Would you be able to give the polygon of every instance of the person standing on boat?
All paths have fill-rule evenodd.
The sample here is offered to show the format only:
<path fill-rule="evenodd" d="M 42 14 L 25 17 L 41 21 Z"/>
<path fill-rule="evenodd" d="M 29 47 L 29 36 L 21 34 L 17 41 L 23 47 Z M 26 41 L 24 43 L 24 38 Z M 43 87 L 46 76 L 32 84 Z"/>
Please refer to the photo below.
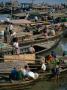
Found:
<path fill-rule="evenodd" d="M 60 71 L 60 63 L 59 62 L 57 63 L 56 64 L 52 69 L 52 77 L 55 77 L 55 80 L 58 80 L 59 79 Z"/>
<path fill-rule="evenodd" d="M 15 38 L 16 38 L 16 32 L 13 32 L 13 30 L 10 36 L 10 43 L 12 44 L 13 43 Z"/>
<path fill-rule="evenodd" d="M 35 17 L 35 22 L 39 21 L 38 20 L 38 17 L 36 15 Z"/>
<path fill-rule="evenodd" d="M 51 63 L 53 60 L 53 58 L 51 54 L 50 54 L 46 56 L 45 59 L 46 64 L 48 72 L 49 71 L 51 70 Z"/>
<path fill-rule="evenodd" d="M 16 52 L 16 54 L 18 54 L 19 56 L 20 52 L 20 49 L 18 41 L 18 39 L 16 39 L 14 43 L 13 41 L 13 46 Z"/>
<path fill-rule="evenodd" d="M 7 43 L 8 42 L 10 37 L 9 36 L 9 31 L 7 26 L 4 31 L 4 42 Z"/>
<path fill-rule="evenodd" d="M 41 61 L 42 65 L 41 64 L 41 68 L 44 72 L 46 69 L 45 60 L 44 56 Z"/>
<path fill-rule="evenodd" d="M 46 26 L 45 26 L 43 30 L 43 34 L 45 37 L 45 39 L 48 39 L 48 30 Z"/>
<path fill-rule="evenodd" d="M 51 54 L 53 58 L 56 58 L 57 56 L 55 51 L 51 51 Z"/>
<path fill-rule="evenodd" d="M 9 30 L 11 36 L 13 29 L 14 28 L 12 23 L 10 24 L 9 25 Z"/>

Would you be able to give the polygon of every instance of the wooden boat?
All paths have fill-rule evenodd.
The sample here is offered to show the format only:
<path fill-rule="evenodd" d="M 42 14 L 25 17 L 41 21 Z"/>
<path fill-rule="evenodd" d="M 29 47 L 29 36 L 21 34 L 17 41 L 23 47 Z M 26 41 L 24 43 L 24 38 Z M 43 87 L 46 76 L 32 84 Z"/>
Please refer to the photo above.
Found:
<path fill-rule="evenodd" d="M 10 72 L 7 72 L 6 68 L 4 66 L 7 66 L 7 68 L 12 67 L 10 66 L 11 62 L 4 62 L 4 63 L 0 63 L 0 90 L 4 89 L 3 90 L 11 90 L 11 89 L 18 90 L 19 87 L 19 90 L 23 89 L 28 88 L 28 86 L 34 85 L 36 82 L 41 80 L 45 78 L 48 78 L 48 76 L 50 76 L 52 74 L 48 72 L 45 72 L 45 73 L 39 73 L 39 77 L 37 79 L 34 80 L 28 80 L 27 82 L 26 80 L 13 81 L 13 82 L 11 82 L 9 80 L 7 80 L 8 76 L 5 76 L 8 75 Z M 64 72 L 67 72 L 67 67 L 65 69 L 61 69 L 60 73 L 61 72 L 62 75 Z M 3 68 L 5 68 L 5 70 L 4 70 L 5 72 L 2 72 Z M 9 63 L 10 63 L 10 64 Z M 3 67 L 2 66 L 3 66 Z M 2 68 L 2 69 L 1 69 Z M 5 79 L 5 80 L 4 80 Z"/>
<path fill-rule="evenodd" d="M 59 34 L 59 31 L 57 35 L 53 36 L 49 36 L 47 40 L 44 36 L 40 35 L 42 34 L 36 35 L 33 36 L 33 38 L 31 35 L 26 38 L 24 41 L 21 36 L 18 36 L 18 38 L 20 46 L 24 46 L 22 45 L 26 46 L 24 45 L 34 44 L 47 41 L 54 40 L 62 36 L 63 35 L 63 31 L 61 32 Z M 28 39 L 28 37 L 32 37 L 31 38 Z"/>
<path fill-rule="evenodd" d="M 60 42 L 62 34 L 61 36 L 61 34 L 59 35 L 54 37 L 52 37 L 47 40 L 42 39 L 38 40 L 35 40 L 32 44 L 35 50 L 35 54 L 37 54 L 37 55 L 45 53 L 49 51 L 54 47 L 57 45 L 58 45 L 59 41 Z M 12 47 L 10 45 L 4 44 L 2 45 L 1 43 L 1 48 L 0 52 L 1 50 L 0 54 L 3 55 L 1 54 L 8 55 L 12 54 Z M 27 53 L 28 53 L 31 42 L 26 43 L 28 44 L 24 43 L 23 45 L 20 45 L 21 54 Z M 59 38 L 60 35 L 60 39 Z M 6 46 L 7 46 L 7 47 L 6 48 Z M 27 55 L 28 54 L 26 54 L 26 55 Z"/>
<path fill-rule="evenodd" d="M 57 46 L 61 39 L 62 38 L 58 39 L 42 42 L 38 43 L 33 45 L 34 49 L 35 49 L 35 53 L 31 54 L 29 51 L 30 45 L 25 46 L 21 47 L 20 46 L 20 50 L 21 54 L 20 55 L 16 55 L 15 52 L 12 56 L 12 51 L 9 51 L 5 50 L 7 51 L 2 50 L 1 53 L 2 55 L 3 53 L 4 58 L 3 56 L 4 61 L 11 61 L 20 60 L 25 61 L 29 63 L 30 61 L 30 63 L 34 63 L 35 62 L 35 58 L 36 56 L 34 55 L 44 55 L 44 54 L 49 52 L 54 48 Z"/>
<path fill-rule="evenodd" d="M 49 75 L 50 77 L 51 73 L 41 73 L 38 78 L 39 79 L 24 81 L 26 80 L 22 81 L 24 80 L 10 82 L 8 81 L 0 82 L 0 90 L 12 90 L 10 89 L 18 90 L 19 89 L 20 90 L 31 87 L 33 85 L 35 85 L 35 83 L 43 79 L 48 78 Z M 66 69 L 62 69 L 61 72 L 61 74 L 67 71 L 67 67 Z"/>
<path fill-rule="evenodd" d="M 33 23 L 29 21 L 24 19 L 22 19 L 18 21 L 16 20 L 10 21 L 13 22 L 15 28 L 14 29 L 15 32 L 18 32 L 16 33 L 16 37 L 17 37 L 20 44 L 21 45 L 27 45 L 33 43 L 33 44 L 36 43 L 43 41 L 46 41 L 45 36 L 41 34 L 33 35 L 31 34 L 33 33 L 27 32 L 21 32 L 22 28 L 20 25 L 21 23 L 22 25 L 25 24 L 23 25 L 27 24 L 31 24 Z M 54 36 L 50 36 L 49 35 L 48 40 L 54 39 L 60 37 L 63 33 L 65 31 L 61 31 L 59 32 Z M 5 29 L 5 25 L 1 25 L 1 29 L 5 30 L 3 29 Z M 4 42 L 3 41 L 3 37 L 1 40 L 0 38 L 0 41 Z M 11 42 L 9 38 L 8 40 L 8 43 Z M 52 25 L 48 25 L 48 27 L 50 26 Z M 15 21 L 15 22 L 14 23 L 14 21 Z M 19 24 L 18 25 L 18 23 L 19 23 Z"/>
<path fill-rule="evenodd" d="M 50 52 L 50 50 L 51 50 L 55 47 L 57 46 L 61 39 L 60 37 L 60 39 L 48 40 L 45 41 L 43 40 L 44 41 L 40 40 L 34 44 L 33 42 L 33 46 L 35 50 L 35 54 L 38 55 L 43 55 L 44 52 L 44 54 Z M 29 50 L 30 45 L 25 46 L 24 44 L 22 48 L 21 46 L 21 52 L 23 53 L 28 52 L 28 48 Z M 41 41 L 41 42 L 40 43 L 40 41 Z"/>

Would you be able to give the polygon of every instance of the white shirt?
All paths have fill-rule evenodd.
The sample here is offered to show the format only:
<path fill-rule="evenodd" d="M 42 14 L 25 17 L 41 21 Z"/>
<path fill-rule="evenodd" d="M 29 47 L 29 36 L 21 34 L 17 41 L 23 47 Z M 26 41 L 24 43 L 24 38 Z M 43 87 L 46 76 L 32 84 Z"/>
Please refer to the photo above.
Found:
<path fill-rule="evenodd" d="M 14 33 L 10 35 L 12 36 L 16 36 L 16 32 L 13 32 Z"/>
<path fill-rule="evenodd" d="M 38 18 L 39 17 L 35 16 L 35 20 L 38 20 Z"/>
<path fill-rule="evenodd" d="M 19 46 L 18 42 L 14 42 L 13 46 L 16 48 L 19 48 Z"/>
<path fill-rule="evenodd" d="M 46 69 L 46 65 L 43 63 L 41 67 L 41 69 L 45 71 Z"/>
<path fill-rule="evenodd" d="M 29 50 L 31 53 L 36 51 L 34 49 L 33 47 L 32 47 L 30 47 Z"/>
<path fill-rule="evenodd" d="M 51 30 L 51 34 L 54 35 L 55 35 L 55 30 Z"/>
<path fill-rule="evenodd" d="M 10 25 L 9 29 L 10 27 L 10 30 L 13 30 L 13 25 Z"/>
<path fill-rule="evenodd" d="M 39 75 L 37 74 L 39 73 L 35 73 L 31 71 L 29 71 L 28 74 L 28 76 L 34 79 L 37 79 Z"/>
<path fill-rule="evenodd" d="M 27 72 L 24 68 L 22 71 L 24 76 L 27 75 Z"/>

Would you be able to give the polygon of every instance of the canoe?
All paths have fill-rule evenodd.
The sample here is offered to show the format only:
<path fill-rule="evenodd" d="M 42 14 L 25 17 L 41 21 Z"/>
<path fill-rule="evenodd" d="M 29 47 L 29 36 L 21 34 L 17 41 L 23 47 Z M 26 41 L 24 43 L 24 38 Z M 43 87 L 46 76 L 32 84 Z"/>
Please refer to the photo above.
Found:
<path fill-rule="evenodd" d="M 41 55 L 45 54 L 49 52 L 58 45 L 61 39 L 61 37 L 56 38 L 58 39 L 54 39 L 45 41 L 43 40 L 44 41 L 40 40 L 42 41 L 35 44 L 33 44 L 33 46 L 35 50 L 35 54 L 37 55 Z M 21 52 L 25 52 L 29 50 L 27 49 L 31 46 L 29 45 L 21 47 Z"/>
<path fill-rule="evenodd" d="M 36 84 L 37 82 L 46 78 L 49 78 L 47 77 L 51 75 L 51 73 L 41 73 L 38 78 L 39 79 L 24 81 L 26 80 L 22 81 L 24 80 L 10 82 L 6 81 L 4 82 L 0 82 L 0 90 L 12 90 L 12 89 L 16 90 L 20 89 L 19 90 L 25 89 L 31 87 L 31 86 Z M 65 72 L 67 71 L 67 67 L 66 69 L 62 69 L 60 73 L 62 73 L 60 75 Z"/>
<path fill-rule="evenodd" d="M 44 72 L 39 73 L 39 77 L 36 79 L 35 80 L 20 80 L 20 81 L 13 81 L 13 82 L 7 81 L 7 78 L 8 76 L 7 75 L 10 73 L 11 73 L 6 71 L 6 68 L 5 68 L 7 66 L 7 68 L 9 68 L 12 67 L 10 66 L 11 62 L 6 62 L 6 63 L 4 62 L 4 63 L 0 63 L 0 90 L 3 90 L 4 89 L 4 90 L 11 90 L 11 89 L 18 90 L 19 87 L 19 90 L 23 89 L 28 88 L 29 86 L 34 85 L 37 82 L 41 80 L 45 79 L 51 76 L 50 75 L 52 74 L 48 72 L 45 72 L 45 73 Z M 67 71 L 67 67 L 65 69 L 61 69 L 61 71 L 60 70 L 61 74 L 60 75 L 62 75 L 65 72 Z M 5 70 L 4 70 L 5 72 L 1 72 L 3 70 L 3 68 L 5 68 Z M 5 79 L 4 81 L 3 79 Z M 2 70 L 1 69 L 2 68 Z M 10 63 L 10 64 L 9 63 Z M 22 64 L 22 63 L 21 64 Z M 13 65 L 13 64 L 12 64 Z M 34 64 L 35 65 L 35 64 Z M 38 64 L 39 65 L 39 64 Z M 3 66 L 3 67 L 2 67 Z M 5 66 L 5 67 L 4 67 Z M 38 72 L 38 71 L 37 72 Z M 2 80 L 2 81 L 1 81 Z"/>
<path fill-rule="evenodd" d="M 40 34 L 39 35 L 34 35 L 32 40 L 29 40 L 29 39 L 28 40 L 22 41 L 22 37 L 20 37 L 20 39 L 18 39 L 19 41 L 20 46 L 23 46 L 24 45 L 25 46 L 25 45 L 36 44 L 36 43 L 45 42 L 46 41 L 54 40 L 62 36 L 64 32 L 62 31 L 60 33 L 58 32 L 57 35 L 54 36 L 49 36 L 47 40 L 45 37 Z M 18 37 L 19 38 L 19 37 Z M 21 40 L 20 40 L 21 39 Z"/>
<path fill-rule="evenodd" d="M 61 33 L 55 36 L 49 37 L 48 39 L 40 38 L 31 42 L 31 41 L 28 41 L 28 42 L 27 41 L 26 42 L 22 42 L 20 43 L 21 54 L 24 54 L 25 53 L 28 52 L 28 49 L 29 49 L 30 45 L 33 44 L 33 46 L 35 49 L 36 52 L 35 52 L 36 54 L 41 54 L 43 51 L 44 53 L 50 50 L 50 48 L 53 48 L 53 46 L 57 45 L 59 42 L 61 40 L 59 38 L 61 38 L 63 36 L 63 32 L 61 32 Z M 3 46 L 1 45 L 2 47 L 1 47 L 0 53 L 1 53 L 1 56 L 3 53 L 5 55 L 11 54 L 12 51 L 12 46 L 7 45 L 8 47 L 5 47 L 6 45 L 4 43 Z M 43 44 L 43 46 L 40 46 L 41 43 Z M 46 47 L 48 45 L 49 47 Z M 4 46 L 5 48 L 3 48 L 3 46 Z M 52 44 L 50 45 L 50 43 Z M 43 47 L 45 45 L 45 47 Z M 48 44 L 46 45 L 46 44 Z M 55 42 L 56 41 L 56 42 Z M 49 43 L 48 42 L 49 42 Z M 52 43 L 51 42 L 52 42 Z"/>
<path fill-rule="evenodd" d="M 4 57 L 0 59 L 2 59 L 6 62 L 13 61 L 17 61 L 18 60 L 23 61 L 27 63 L 35 63 L 36 58 L 34 58 L 38 55 L 42 55 L 49 52 L 54 48 L 57 46 L 61 39 L 61 38 L 53 40 L 37 43 L 39 44 L 34 44 L 33 46 L 35 50 L 35 53 L 31 53 L 33 54 L 29 53 L 29 49 L 30 45 L 25 46 L 21 47 L 20 46 L 20 50 L 21 54 L 18 55 L 14 54 L 12 56 L 12 54 L 8 52 L 4 53 L 3 51 L 1 52 L 5 54 L 2 56 Z"/>

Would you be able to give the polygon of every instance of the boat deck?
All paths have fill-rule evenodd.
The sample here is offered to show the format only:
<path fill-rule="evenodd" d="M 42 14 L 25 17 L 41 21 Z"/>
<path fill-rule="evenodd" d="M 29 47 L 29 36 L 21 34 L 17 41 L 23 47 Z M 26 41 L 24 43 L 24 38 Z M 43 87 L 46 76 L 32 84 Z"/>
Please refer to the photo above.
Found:
<path fill-rule="evenodd" d="M 0 74 L 6 73 L 10 73 L 13 68 L 16 67 L 20 67 L 18 66 L 23 67 L 26 65 L 27 65 L 27 63 L 22 61 L 13 61 L 15 62 L 10 62 L 0 63 Z"/>
<path fill-rule="evenodd" d="M 50 48 L 51 47 L 55 44 L 56 40 L 54 41 L 49 41 L 41 43 L 35 44 L 35 45 L 45 48 Z"/>

